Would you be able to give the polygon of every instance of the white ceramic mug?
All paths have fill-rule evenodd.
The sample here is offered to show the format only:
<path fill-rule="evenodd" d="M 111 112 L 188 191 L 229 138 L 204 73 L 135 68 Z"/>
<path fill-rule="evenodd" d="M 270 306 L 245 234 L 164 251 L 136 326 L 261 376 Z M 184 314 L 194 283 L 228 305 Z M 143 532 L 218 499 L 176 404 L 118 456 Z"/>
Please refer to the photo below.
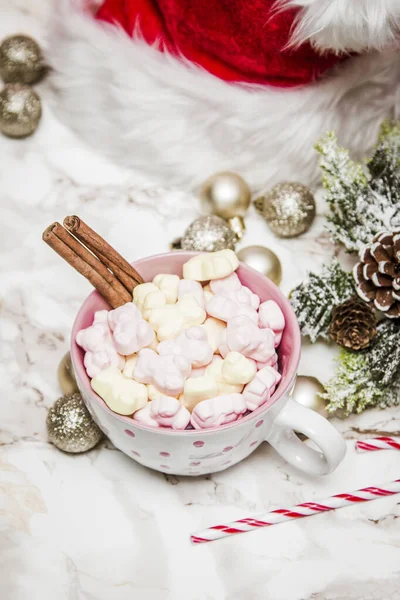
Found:
<path fill-rule="evenodd" d="M 95 311 L 108 308 L 105 301 L 97 292 L 93 292 L 86 300 L 79 311 L 72 329 L 71 356 L 77 382 L 84 401 L 95 421 L 117 448 L 141 464 L 161 472 L 193 476 L 215 472 L 226 469 L 247 457 L 262 443 L 266 441 L 289 463 L 310 474 L 320 475 L 329 473 L 335 469 L 345 455 L 345 445 L 340 434 L 326 419 L 309 409 L 303 407 L 291 399 L 300 355 L 301 344 L 300 333 L 297 321 L 289 302 L 278 288 L 268 279 L 248 266 L 241 263 L 237 272 L 243 284 L 259 295 L 261 302 L 269 299 L 276 300 L 285 315 L 286 325 L 278 352 L 282 379 L 270 400 L 258 409 L 235 422 L 215 429 L 178 431 L 150 428 L 127 417 L 113 413 L 92 389 L 83 364 L 83 350 L 77 346 L 75 339 L 78 331 L 91 325 Z M 197 253 L 189 252 L 176 252 L 146 258 L 133 264 L 147 282 L 160 273 L 171 273 L 182 276 L 182 265 Z M 301 432 L 316 444 L 319 451 L 307 446 L 293 431 Z"/>

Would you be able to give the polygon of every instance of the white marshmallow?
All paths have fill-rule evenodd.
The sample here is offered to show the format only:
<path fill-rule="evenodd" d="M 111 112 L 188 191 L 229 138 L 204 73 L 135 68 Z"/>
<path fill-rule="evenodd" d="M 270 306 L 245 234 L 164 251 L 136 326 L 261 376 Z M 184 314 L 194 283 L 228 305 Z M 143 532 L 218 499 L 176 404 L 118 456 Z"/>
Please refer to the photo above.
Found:
<path fill-rule="evenodd" d="M 206 374 L 212 377 L 215 381 L 217 385 L 217 396 L 224 395 L 228 395 L 234 393 L 241 393 L 243 389 L 243 384 L 231 384 L 227 382 L 223 375 L 222 370 L 223 365 L 224 361 L 221 357 L 215 356 L 212 362 L 206 369 Z"/>
<path fill-rule="evenodd" d="M 131 415 L 141 408 L 145 406 L 148 400 L 148 395 L 146 386 L 124 376 L 117 367 L 110 367 L 95 375 L 91 381 L 91 385 L 94 391 L 102 398 L 109 408 L 118 414 L 125 415 Z"/>
<path fill-rule="evenodd" d="M 218 319 L 212 317 L 208 317 L 205 321 L 201 326 L 206 332 L 208 341 L 214 353 L 217 351 L 220 344 L 222 340 L 222 334 L 226 327 L 226 323 Z"/>
<path fill-rule="evenodd" d="M 223 278 L 234 272 L 239 267 L 239 262 L 235 253 L 229 249 L 219 251 L 201 254 L 194 257 L 183 265 L 183 275 L 184 279 L 190 279 L 198 281 L 204 281 Z"/>
<path fill-rule="evenodd" d="M 238 352 L 229 352 L 223 361 L 222 370 L 222 375 L 227 382 L 233 384 L 247 384 L 253 379 L 257 371 L 256 361 L 250 360 Z"/>
<path fill-rule="evenodd" d="M 173 304 L 177 301 L 178 295 L 178 288 L 180 280 L 179 276 L 171 274 L 158 274 L 153 280 L 153 282 L 160 290 L 164 295 L 166 299 L 167 304 Z"/>
<path fill-rule="evenodd" d="M 200 307 L 195 297 L 188 294 L 181 297 L 175 305 L 168 305 L 152 310 L 149 317 L 149 323 L 156 332 L 157 336 L 160 341 L 176 337 L 185 329 L 194 326 L 200 325 L 206 320 L 206 313 L 204 309 Z"/>
<path fill-rule="evenodd" d="M 133 291 L 133 301 L 140 310 L 144 319 L 148 320 L 152 310 L 156 308 L 160 308 L 166 304 L 166 298 L 163 292 L 153 283 L 144 283 L 136 286 Z"/>
<path fill-rule="evenodd" d="M 197 403 L 216 396 L 218 390 L 216 382 L 214 378 L 208 375 L 204 375 L 203 377 L 188 378 L 185 382 L 183 396 L 183 404 L 190 412 L 193 410 Z"/>

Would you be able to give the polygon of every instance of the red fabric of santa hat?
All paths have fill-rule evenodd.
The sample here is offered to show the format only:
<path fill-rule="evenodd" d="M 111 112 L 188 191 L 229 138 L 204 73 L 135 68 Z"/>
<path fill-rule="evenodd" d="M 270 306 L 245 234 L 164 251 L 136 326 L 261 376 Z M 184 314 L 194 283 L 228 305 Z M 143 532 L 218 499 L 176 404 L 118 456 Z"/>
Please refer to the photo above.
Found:
<path fill-rule="evenodd" d="M 165 50 L 173 54 L 182 56 L 220 78 L 229 81 L 272 85 L 282 87 L 288 87 L 310 83 L 319 77 L 343 58 L 332 53 L 318 54 L 308 43 L 296 48 L 288 47 L 292 26 L 298 13 L 297 9 L 276 10 L 276 0 L 178 0 L 105 0 L 97 13 L 97 19 L 118 25 L 132 37 L 139 32 L 148 44 L 158 46 L 161 51 Z"/>

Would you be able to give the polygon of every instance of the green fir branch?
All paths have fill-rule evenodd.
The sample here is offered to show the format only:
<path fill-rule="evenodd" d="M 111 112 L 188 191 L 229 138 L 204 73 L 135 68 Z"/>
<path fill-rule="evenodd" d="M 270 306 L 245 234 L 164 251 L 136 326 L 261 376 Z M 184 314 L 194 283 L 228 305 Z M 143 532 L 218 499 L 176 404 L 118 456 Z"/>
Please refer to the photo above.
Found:
<path fill-rule="evenodd" d="M 308 336 L 313 344 L 320 337 L 329 340 L 328 332 L 333 309 L 355 294 L 354 282 L 351 274 L 344 271 L 340 266 L 338 260 L 334 259 L 330 266 L 325 266 L 320 274 L 310 273 L 305 281 L 293 290 L 290 300 L 298 320 L 302 335 Z"/>
<path fill-rule="evenodd" d="M 351 413 L 360 413 L 368 408 L 377 407 L 383 408 L 400 404 L 400 322 L 384 320 L 378 327 L 378 333 L 370 349 L 362 352 L 354 352 L 342 349 L 338 358 L 338 366 L 335 374 L 325 386 L 325 393 L 321 396 L 329 402 L 327 408 L 332 413 L 343 411 L 347 416 Z"/>
<path fill-rule="evenodd" d="M 366 167 L 351 160 L 348 150 L 340 147 L 333 132 L 327 134 L 315 146 L 321 156 L 320 165 L 322 172 L 322 182 L 326 192 L 326 199 L 328 206 L 327 227 L 334 241 L 342 244 L 348 252 L 356 252 L 364 245 L 370 243 L 375 235 L 384 230 L 393 231 L 400 226 L 400 123 L 385 123 L 382 127 L 379 141 L 374 154 Z"/>

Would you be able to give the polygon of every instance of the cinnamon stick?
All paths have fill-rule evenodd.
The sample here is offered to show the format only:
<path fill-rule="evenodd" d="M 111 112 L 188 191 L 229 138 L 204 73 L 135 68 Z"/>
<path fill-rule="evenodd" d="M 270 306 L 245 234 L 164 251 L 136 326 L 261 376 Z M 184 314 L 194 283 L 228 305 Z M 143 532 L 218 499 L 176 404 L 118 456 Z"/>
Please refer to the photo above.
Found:
<path fill-rule="evenodd" d="M 43 234 L 43 240 L 67 262 L 92 283 L 92 284 L 112 307 L 116 308 L 131 300 L 131 296 L 101 262 L 95 257 L 66 231 L 59 223 L 55 222 L 46 229 Z"/>
<path fill-rule="evenodd" d="M 127 289 L 131 296 L 134 288 L 138 285 L 138 281 L 134 279 L 126 273 L 112 261 L 109 257 L 97 250 L 97 251 L 87 243 L 87 247 L 94 253 L 105 266 L 113 272 L 116 277 L 123 285 L 125 289 Z"/>
<path fill-rule="evenodd" d="M 143 279 L 137 271 L 113 248 L 100 236 L 85 223 L 76 215 L 66 216 L 63 222 L 65 228 L 85 244 L 97 255 L 104 257 L 117 268 L 131 278 L 135 282 L 133 286 L 129 285 L 130 292 L 138 284 L 144 283 Z"/>

